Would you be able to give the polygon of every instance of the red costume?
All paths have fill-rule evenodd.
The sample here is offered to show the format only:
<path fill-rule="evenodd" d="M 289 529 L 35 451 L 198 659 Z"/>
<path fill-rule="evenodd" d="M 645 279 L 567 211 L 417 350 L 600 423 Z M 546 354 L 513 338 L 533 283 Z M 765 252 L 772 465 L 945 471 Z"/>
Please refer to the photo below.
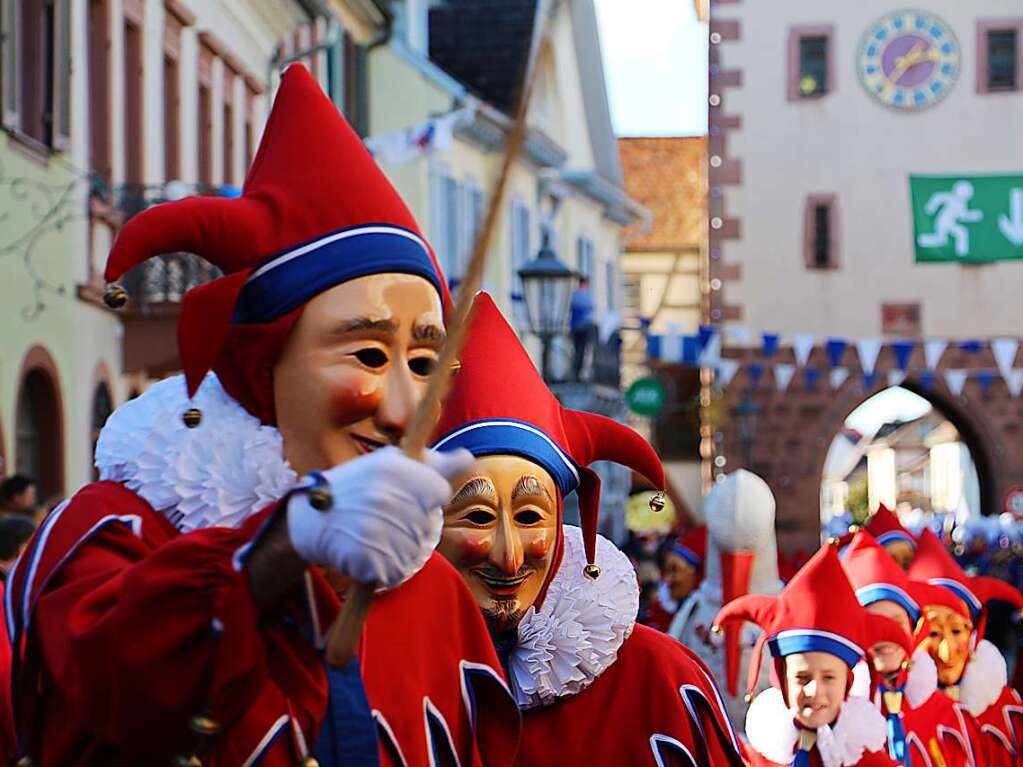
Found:
<path fill-rule="evenodd" d="M 986 603 L 992 600 L 1005 601 L 1023 609 L 1023 598 L 1010 584 L 985 576 L 967 576 L 933 533 L 925 529 L 918 540 L 917 554 L 910 569 L 910 576 L 945 588 L 956 597 L 953 609 L 973 623 L 974 631 L 970 640 L 972 651 L 961 678 L 956 685 L 945 688 L 945 692 L 960 703 L 963 708 L 974 716 L 983 733 L 988 765 L 992 767 L 1016 767 L 1023 764 L 1023 755 L 1020 751 L 1023 740 L 1023 704 L 1018 693 L 1007 685 L 1007 670 L 1005 661 L 996 647 L 983 638 L 986 621 Z"/>
<path fill-rule="evenodd" d="M 638 586 L 630 560 L 610 542 L 596 535 L 600 479 L 587 465 L 597 460 L 612 460 L 633 467 L 660 488 L 664 483 L 663 471 L 653 450 L 634 430 L 602 416 L 564 409 L 544 384 L 517 337 L 486 293 L 478 295 L 461 367 L 438 426 L 437 448 L 465 447 L 478 456 L 513 455 L 533 462 L 550 474 L 558 490 L 558 534 L 553 563 L 536 600 L 519 623 L 513 647 L 502 648 L 510 684 L 523 712 L 523 730 L 517 765 L 650 765 L 682 764 L 703 767 L 741 766 L 739 747 L 714 684 L 702 663 L 676 640 L 637 624 Z M 581 528 L 561 525 L 561 500 L 573 490 L 578 493 Z"/>
<path fill-rule="evenodd" d="M 915 552 L 917 545 L 916 539 L 901 523 L 896 515 L 883 504 L 881 504 L 866 524 L 863 529 L 874 537 L 879 545 L 883 546 L 898 541 L 906 542 Z M 850 532 L 840 538 L 839 545 L 844 547 L 850 543 L 854 537 L 856 528 L 851 526 Z"/>
<path fill-rule="evenodd" d="M 747 673 L 750 689 L 757 682 L 763 643 L 767 645 L 774 660 L 774 685 L 754 698 L 746 718 L 747 753 L 752 765 L 793 765 L 797 767 L 878 767 L 896 764 L 885 751 L 887 732 L 885 720 L 869 700 L 847 695 L 852 683 L 852 669 L 867 656 L 868 649 L 880 641 L 894 642 L 910 652 L 911 637 L 893 620 L 869 613 L 860 606 L 832 546 L 825 546 L 798 572 L 777 597 L 749 594 L 724 605 L 716 620 L 717 630 L 751 621 L 764 629 Z M 796 712 L 790 708 L 786 688 L 785 657 L 805 653 L 829 653 L 845 663 L 850 671 L 844 701 L 835 720 L 810 731 L 797 723 Z"/>
<path fill-rule="evenodd" d="M 203 765 L 306 765 L 356 765 L 511 764 L 519 719 L 476 604 L 455 571 L 436 555 L 405 584 L 379 596 L 369 614 L 355 665 L 328 673 L 320 653 L 339 601 L 314 567 L 273 607 L 259 615 L 243 568 L 249 551 L 283 508 L 297 478 L 284 459 L 274 412 L 271 372 L 287 336 L 309 298 L 355 277 L 398 272 L 423 276 L 446 298 L 444 280 L 408 211 L 340 114 L 300 65 L 286 71 L 241 199 L 191 198 L 154 207 L 127 223 L 111 254 L 107 275 L 112 280 L 151 255 L 182 250 L 196 253 L 219 265 L 226 276 L 192 290 L 185 298 L 178 340 L 186 376 L 165 380 L 116 411 L 100 437 L 96 463 L 104 480 L 87 486 L 47 517 L 9 577 L 5 613 L 14 651 L 13 692 L 20 745 L 36 766 L 170 764 L 176 756 L 196 754 Z M 180 414 L 191 405 L 201 410 L 200 427 L 186 429 Z"/>
<path fill-rule="evenodd" d="M 896 603 L 905 611 L 911 625 L 915 626 L 914 643 L 917 647 L 908 670 L 901 670 L 895 680 L 881 679 L 872 698 L 889 721 L 889 754 L 900 761 L 907 750 L 914 764 L 929 765 L 945 763 L 948 767 L 975 767 L 985 764 L 983 739 L 974 719 L 958 705 L 937 689 L 937 670 L 926 650 L 918 645 L 927 638 L 929 628 L 923 613 L 924 605 L 940 604 L 957 610 L 958 598 L 940 587 L 910 579 L 868 531 L 858 532 L 842 557 L 843 566 L 860 604 L 865 607 L 883 600 Z M 870 695 L 869 674 L 864 673 L 864 684 L 853 694 Z"/>

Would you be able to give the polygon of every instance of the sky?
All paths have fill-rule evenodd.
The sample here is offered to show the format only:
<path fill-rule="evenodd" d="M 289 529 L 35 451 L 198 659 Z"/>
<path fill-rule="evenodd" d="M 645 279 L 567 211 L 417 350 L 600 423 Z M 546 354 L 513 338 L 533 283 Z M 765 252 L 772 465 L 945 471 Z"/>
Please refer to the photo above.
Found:
<path fill-rule="evenodd" d="M 883 425 L 888 422 L 913 420 L 929 412 L 932 407 L 928 400 L 901 387 L 894 387 L 884 390 L 866 401 L 850 413 L 845 422 L 846 426 L 866 435 L 872 435 Z"/>
<path fill-rule="evenodd" d="M 595 0 L 613 123 L 618 136 L 701 135 L 707 131 L 707 78 L 708 54 L 707 25 L 698 21 L 692 0 Z"/>

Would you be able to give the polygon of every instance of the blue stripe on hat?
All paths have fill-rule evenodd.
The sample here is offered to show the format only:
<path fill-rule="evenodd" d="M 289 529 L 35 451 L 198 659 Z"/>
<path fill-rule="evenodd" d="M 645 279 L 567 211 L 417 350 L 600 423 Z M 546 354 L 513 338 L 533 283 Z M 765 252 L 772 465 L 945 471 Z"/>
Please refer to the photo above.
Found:
<path fill-rule="evenodd" d="M 325 290 L 352 279 L 380 273 L 402 273 L 420 276 L 427 280 L 443 295 L 443 290 L 427 246 L 419 235 L 398 226 L 383 224 L 370 224 L 338 230 L 270 256 L 255 269 L 243 288 L 235 309 L 233 321 L 240 324 L 248 324 L 270 322 L 294 310 Z"/>
<path fill-rule="evenodd" d="M 915 552 L 917 546 L 916 541 L 909 533 L 898 530 L 893 530 L 879 535 L 876 539 L 879 544 L 883 546 L 896 541 L 902 541 L 910 545 Z"/>
<path fill-rule="evenodd" d="M 553 439 L 534 425 L 513 419 L 486 419 L 468 423 L 447 434 L 435 443 L 434 448 L 449 450 L 457 448 L 465 448 L 478 457 L 490 455 L 516 455 L 534 461 L 550 473 L 563 497 L 573 491 L 579 484 L 578 466 Z"/>
<path fill-rule="evenodd" d="M 972 619 L 976 621 L 978 616 L 983 608 L 983 603 L 963 584 L 956 580 L 949 578 L 933 578 L 928 580 L 930 584 L 944 587 L 951 591 L 958 597 L 965 602 L 970 610 Z"/>
<path fill-rule="evenodd" d="M 688 547 L 680 543 L 677 543 L 673 545 L 672 551 L 690 564 L 694 568 L 698 570 L 702 565 L 702 561 L 701 557 Z"/>
<path fill-rule="evenodd" d="M 878 601 L 887 600 L 895 602 L 905 610 L 910 617 L 911 623 L 915 624 L 919 619 L 922 613 L 921 607 L 909 594 L 899 587 L 886 583 L 875 583 L 856 589 L 856 596 L 860 604 L 865 607 Z"/>
<path fill-rule="evenodd" d="M 865 654 L 862 648 L 850 640 L 837 634 L 830 632 L 811 629 L 791 629 L 778 632 L 768 639 L 768 645 L 773 657 L 780 658 L 797 653 L 816 652 L 824 652 L 834 655 L 847 664 L 850 668 L 854 667 Z"/>

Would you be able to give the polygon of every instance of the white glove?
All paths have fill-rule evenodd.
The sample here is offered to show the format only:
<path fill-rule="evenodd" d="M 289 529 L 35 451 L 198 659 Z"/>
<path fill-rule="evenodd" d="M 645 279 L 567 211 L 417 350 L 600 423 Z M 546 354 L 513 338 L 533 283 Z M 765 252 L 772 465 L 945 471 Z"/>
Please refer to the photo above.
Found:
<path fill-rule="evenodd" d="M 424 565 L 439 542 L 443 524 L 441 505 L 449 500 L 453 492 L 450 481 L 468 469 L 474 460 L 472 454 L 463 449 L 447 452 L 426 451 L 423 462 L 410 459 L 396 447 L 388 446 L 322 472 L 333 498 L 332 508 L 320 512 L 311 506 L 306 493 L 298 492 L 288 501 L 287 522 L 290 541 L 301 557 L 311 564 L 327 566 L 360 582 L 392 587 L 410 577 Z"/>

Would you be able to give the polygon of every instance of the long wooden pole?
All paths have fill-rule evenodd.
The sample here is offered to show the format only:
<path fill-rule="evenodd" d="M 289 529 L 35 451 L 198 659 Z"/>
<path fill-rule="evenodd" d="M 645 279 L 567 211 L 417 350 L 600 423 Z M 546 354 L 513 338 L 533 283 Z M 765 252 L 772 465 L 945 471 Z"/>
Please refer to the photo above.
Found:
<path fill-rule="evenodd" d="M 426 391 L 401 442 L 402 449 L 410 458 L 421 459 L 430 438 L 441 406 L 450 388 L 452 373 L 468 333 L 468 316 L 478 288 L 494 231 L 502 209 L 511 169 L 520 151 L 526 137 L 528 108 L 536 80 L 537 61 L 547 42 L 547 29 L 550 16 L 546 0 L 538 2 L 534 31 L 516 114 L 509 130 L 499 174 L 494 184 L 488 209 L 447 326 L 447 340 L 441 351 L 438 362 L 428 381 Z M 347 665 L 354 655 L 376 588 L 374 583 L 355 583 L 349 590 L 344 604 L 328 635 L 326 661 L 336 668 Z"/>

